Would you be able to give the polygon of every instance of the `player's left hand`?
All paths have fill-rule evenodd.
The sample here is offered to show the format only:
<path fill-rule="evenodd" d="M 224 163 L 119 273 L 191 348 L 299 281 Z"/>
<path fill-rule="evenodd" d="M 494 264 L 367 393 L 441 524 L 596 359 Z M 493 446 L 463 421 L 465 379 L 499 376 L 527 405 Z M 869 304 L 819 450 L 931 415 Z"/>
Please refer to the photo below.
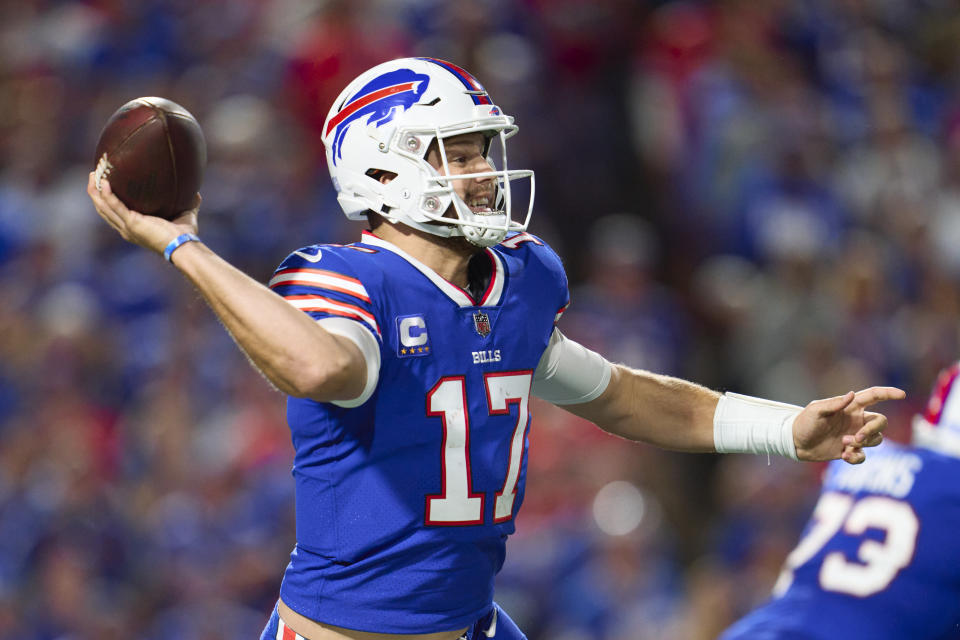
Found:
<path fill-rule="evenodd" d="M 861 464 L 866 458 L 863 448 L 879 445 L 883 438 L 882 433 L 887 425 L 887 418 L 882 414 L 866 411 L 865 408 L 883 401 L 903 399 L 906 395 L 903 390 L 893 387 L 871 387 L 857 392 L 851 391 L 842 396 L 813 401 L 807 405 L 795 420 L 793 427 L 794 439 L 799 459 L 806 461 L 826 461 L 840 458 L 851 464 Z"/>

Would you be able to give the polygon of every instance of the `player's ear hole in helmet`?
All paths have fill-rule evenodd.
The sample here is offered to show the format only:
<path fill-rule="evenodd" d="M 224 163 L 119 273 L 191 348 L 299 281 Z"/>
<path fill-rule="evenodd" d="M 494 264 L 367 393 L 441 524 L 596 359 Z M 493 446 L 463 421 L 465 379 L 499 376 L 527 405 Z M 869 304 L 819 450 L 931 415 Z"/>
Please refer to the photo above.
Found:
<path fill-rule="evenodd" d="M 508 232 L 526 230 L 535 197 L 533 171 L 508 169 L 506 140 L 518 130 L 512 117 L 503 114 L 474 77 L 453 64 L 431 58 L 405 58 L 378 65 L 352 81 L 336 100 L 323 127 L 327 162 L 344 213 L 349 219 L 363 220 L 371 210 L 392 223 L 401 223 L 441 237 L 462 236 L 479 247 L 500 243 Z M 489 162 L 472 173 L 450 176 L 444 143 L 466 133 L 483 133 L 483 154 Z M 455 182 L 470 179 L 495 183 L 491 207 L 471 207 L 456 193 Z M 525 177 L 531 180 L 523 220 L 513 220 L 515 194 L 511 182 Z M 433 145 L 439 145 L 442 169 L 426 161 Z"/>

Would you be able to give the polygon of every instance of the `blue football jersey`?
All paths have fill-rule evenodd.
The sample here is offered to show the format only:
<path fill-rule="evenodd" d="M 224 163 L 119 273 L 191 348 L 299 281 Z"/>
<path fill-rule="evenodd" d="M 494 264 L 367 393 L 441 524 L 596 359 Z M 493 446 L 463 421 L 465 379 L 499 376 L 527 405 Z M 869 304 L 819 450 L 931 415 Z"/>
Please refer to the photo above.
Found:
<path fill-rule="evenodd" d="M 504 561 L 506 539 L 523 500 L 529 421 L 528 401 L 534 373 L 568 297 L 566 276 L 558 256 L 531 234 L 517 234 L 474 258 L 488 261 L 489 285 L 476 299 L 392 245 L 367 232 L 360 243 L 343 246 L 320 245 L 297 250 L 282 263 L 271 281 L 272 289 L 315 318 L 345 317 L 361 323 L 379 341 L 381 361 L 377 385 L 369 400 L 354 408 L 296 398 L 288 400 L 288 416 L 295 452 L 297 543 L 281 587 L 281 598 L 296 611 L 318 621 L 354 629 L 395 633 L 422 633 L 468 627 L 492 608 L 494 576 Z"/>
<path fill-rule="evenodd" d="M 779 640 L 790 639 L 900 640 L 960 638 L 960 460 L 925 449 L 886 443 L 871 451 L 865 463 L 854 467 L 837 460 L 829 464 L 820 498 L 797 547 L 789 554 L 771 600 L 728 629 L 721 639 Z"/>

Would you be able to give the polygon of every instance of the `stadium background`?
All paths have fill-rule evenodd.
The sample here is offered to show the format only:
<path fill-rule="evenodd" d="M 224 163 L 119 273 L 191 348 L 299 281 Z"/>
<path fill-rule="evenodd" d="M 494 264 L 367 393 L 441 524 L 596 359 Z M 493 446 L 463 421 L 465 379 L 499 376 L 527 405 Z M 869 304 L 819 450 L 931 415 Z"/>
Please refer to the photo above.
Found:
<path fill-rule="evenodd" d="M 119 105 L 140 94 L 166 96 L 188 107 L 205 127 L 210 153 L 200 230 L 207 244 L 262 282 L 289 250 L 315 242 L 351 242 L 359 231 L 340 215 L 321 156 L 317 133 L 331 101 L 350 78 L 380 60 L 419 53 L 449 59 L 471 70 L 522 127 L 511 146 L 511 165 L 536 169 L 539 186 L 531 231 L 547 238 L 567 260 L 574 301 L 562 324 L 566 333 L 620 361 L 731 390 L 801 403 L 873 384 L 900 384 L 910 399 L 886 408 L 900 437 L 940 368 L 960 355 L 960 10 L 949 0 L 731 0 L 710 3 L 609 0 L 203 0 L 13 0 L 0 3 L 0 640 L 228 639 L 256 637 L 272 604 L 293 541 L 291 451 L 281 397 L 249 366 L 195 292 L 157 257 L 123 243 L 95 214 L 83 190 L 100 126 Z M 498 598 L 534 640 L 708 639 L 765 596 L 815 497 L 820 467 L 758 457 L 682 455 L 615 440 L 551 407 L 536 405 L 526 502 L 498 586 Z"/>

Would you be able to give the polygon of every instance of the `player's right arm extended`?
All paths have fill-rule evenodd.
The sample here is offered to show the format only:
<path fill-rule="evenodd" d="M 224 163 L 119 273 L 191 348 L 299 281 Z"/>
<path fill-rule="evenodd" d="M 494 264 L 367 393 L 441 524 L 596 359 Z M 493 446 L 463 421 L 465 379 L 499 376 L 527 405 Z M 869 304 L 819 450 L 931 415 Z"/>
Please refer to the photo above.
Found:
<path fill-rule="evenodd" d="M 171 255 L 171 262 L 191 280 L 251 362 L 280 390 L 290 395 L 322 401 L 347 401 L 360 397 L 368 381 L 364 355 L 353 340 L 326 330 L 307 315 L 221 258 L 200 242 L 186 242 Z M 185 212 L 173 222 L 129 210 L 111 191 L 107 180 L 101 181 L 102 191 L 98 190 L 91 172 L 87 190 L 99 215 L 127 240 L 161 254 L 175 237 L 197 232 L 197 208 Z"/>
<path fill-rule="evenodd" d="M 309 398 L 319 401 L 342 401 L 357 398 L 364 391 L 366 376 L 366 362 L 358 346 L 351 340 L 328 331 L 305 313 L 289 304 L 286 300 L 230 264 L 200 242 L 192 242 L 177 250 L 171 259 L 175 266 L 183 272 L 200 292 L 236 342 L 252 362 L 278 389 L 292 396 Z"/>

